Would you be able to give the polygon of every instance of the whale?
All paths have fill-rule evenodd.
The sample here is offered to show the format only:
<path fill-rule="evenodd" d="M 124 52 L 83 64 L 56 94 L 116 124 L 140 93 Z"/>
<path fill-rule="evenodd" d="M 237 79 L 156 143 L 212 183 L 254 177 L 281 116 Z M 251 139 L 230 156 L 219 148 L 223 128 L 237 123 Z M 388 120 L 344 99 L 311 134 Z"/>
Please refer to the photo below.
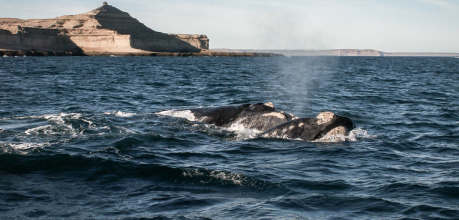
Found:
<path fill-rule="evenodd" d="M 194 116 L 195 120 L 203 123 L 210 124 L 225 128 L 228 128 L 234 125 L 241 125 L 245 128 L 255 130 L 259 132 L 264 132 L 275 126 L 298 118 L 293 115 L 285 113 L 286 112 L 276 110 L 272 102 L 265 102 L 267 103 L 246 104 L 235 106 L 229 106 L 205 108 L 189 109 Z"/>
<path fill-rule="evenodd" d="M 278 125 L 260 134 L 259 133 L 259 137 L 266 138 L 275 138 L 290 139 L 308 141 L 318 140 L 318 139 L 335 136 L 341 135 L 345 136 L 350 134 L 348 133 L 356 127 L 352 120 L 346 117 L 339 116 L 331 112 L 323 112 L 312 118 L 301 118 L 289 121 Z"/>
<path fill-rule="evenodd" d="M 182 110 L 192 114 L 192 120 L 206 124 L 210 124 L 224 128 L 230 128 L 233 126 L 242 126 L 243 128 L 250 129 L 256 132 L 258 138 L 276 138 L 308 141 L 312 141 L 323 138 L 340 135 L 347 136 L 349 132 L 355 128 L 355 125 L 350 118 L 340 116 L 328 111 L 319 113 L 317 116 L 309 118 L 300 118 L 288 113 L 277 110 L 272 102 L 248 104 L 229 106 L 198 108 Z"/>

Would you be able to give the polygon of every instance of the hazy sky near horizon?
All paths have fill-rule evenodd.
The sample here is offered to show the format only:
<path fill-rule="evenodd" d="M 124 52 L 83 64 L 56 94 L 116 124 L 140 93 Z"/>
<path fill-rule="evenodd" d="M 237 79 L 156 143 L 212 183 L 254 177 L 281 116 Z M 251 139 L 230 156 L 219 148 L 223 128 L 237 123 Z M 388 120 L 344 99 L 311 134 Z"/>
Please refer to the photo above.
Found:
<path fill-rule="evenodd" d="M 210 38 L 210 48 L 253 49 L 373 49 L 389 52 L 459 52 L 459 0 L 301 0 L 254 0 L 250 1 L 244 0 L 221 1 L 209 0 L 108 0 L 109 4 L 122 10 L 154 30 L 167 33 L 205 34 Z M 103 0 L 99 2 L 87 0 L 74 1 L 68 0 L 0 0 L 0 17 L 8 17 L 25 19 L 38 18 L 53 18 L 59 16 L 86 13 L 102 5 Z"/>

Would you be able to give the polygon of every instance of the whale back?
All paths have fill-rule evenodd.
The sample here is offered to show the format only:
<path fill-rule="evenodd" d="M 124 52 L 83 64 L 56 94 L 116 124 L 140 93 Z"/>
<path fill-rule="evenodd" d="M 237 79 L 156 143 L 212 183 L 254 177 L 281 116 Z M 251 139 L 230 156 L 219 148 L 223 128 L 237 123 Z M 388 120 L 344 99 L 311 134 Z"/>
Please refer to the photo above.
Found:
<path fill-rule="evenodd" d="M 197 120 L 207 124 L 213 124 L 219 126 L 223 126 L 236 120 L 238 115 L 246 108 L 250 106 L 250 104 L 244 104 L 246 105 L 234 106 L 228 106 L 218 107 L 206 108 L 190 109 L 190 110 L 194 115 L 194 116 Z"/>
<path fill-rule="evenodd" d="M 277 125 L 291 120 L 295 118 L 294 116 L 276 110 L 274 106 L 270 101 L 266 103 L 248 104 L 236 106 L 229 106 L 206 108 L 190 109 L 197 121 L 199 121 L 208 124 L 213 124 L 222 127 L 230 127 L 236 124 L 243 125 L 245 128 L 258 130 L 259 132 L 263 132 Z"/>
<path fill-rule="evenodd" d="M 260 135 L 260 137 L 269 138 L 278 138 L 291 139 L 312 140 L 320 131 L 321 126 L 317 125 L 317 119 L 313 118 L 301 118 L 295 120 L 289 121 L 278 125 L 266 131 Z"/>
<path fill-rule="evenodd" d="M 295 117 L 293 115 L 287 114 L 283 112 L 277 111 L 272 104 L 268 103 L 259 103 L 251 106 L 242 111 L 238 118 L 237 124 L 238 122 L 247 128 L 256 130 L 260 132 L 263 132 L 275 126 L 286 122 L 294 119 Z"/>

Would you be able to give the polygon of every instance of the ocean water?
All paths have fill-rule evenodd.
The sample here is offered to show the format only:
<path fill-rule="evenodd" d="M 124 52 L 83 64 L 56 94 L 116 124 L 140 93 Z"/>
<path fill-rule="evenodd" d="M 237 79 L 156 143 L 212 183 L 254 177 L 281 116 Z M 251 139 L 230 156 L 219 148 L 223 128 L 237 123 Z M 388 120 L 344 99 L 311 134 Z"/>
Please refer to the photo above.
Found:
<path fill-rule="evenodd" d="M 40 218 L 45 219 L 294 219 L 459 219 L 459 58 L 374 57 L 285 57 L 263 58 L 181 57 L 0 57 L 0 219 Z M 227 130 L 191 121 L 186 118 L 157 113 L 172 110 L 273 101 L 277 109 L 302 117 L 313 117 L 326 110 L 352 119 L 357 127 L 349 136 L 311 142 L 293 140 L 256 138 L 250 131 L 238 128 Z"/>

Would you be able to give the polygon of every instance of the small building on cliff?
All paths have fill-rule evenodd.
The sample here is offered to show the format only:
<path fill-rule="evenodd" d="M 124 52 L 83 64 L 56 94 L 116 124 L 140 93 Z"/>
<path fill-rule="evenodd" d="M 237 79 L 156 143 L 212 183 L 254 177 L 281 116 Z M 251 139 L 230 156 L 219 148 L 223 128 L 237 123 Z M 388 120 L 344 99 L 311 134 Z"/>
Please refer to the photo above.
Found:
<path fill-rule="evenodd" d="M 84 14 L 63 16 L 52 19 L 34 19 L 26 20 L 6 18 L 0 20 L 0 49 L 17 50 L 55 51 L 72 52 L 82 52 L 86 54 L 99 53 L 125 53 L 148 52 L 198 52 L 209 49 L 209 40 L 206 35 L 168 34 L 155 31 L 149 28 L 127 13 L 105 3 L 101 7 Z"/>

